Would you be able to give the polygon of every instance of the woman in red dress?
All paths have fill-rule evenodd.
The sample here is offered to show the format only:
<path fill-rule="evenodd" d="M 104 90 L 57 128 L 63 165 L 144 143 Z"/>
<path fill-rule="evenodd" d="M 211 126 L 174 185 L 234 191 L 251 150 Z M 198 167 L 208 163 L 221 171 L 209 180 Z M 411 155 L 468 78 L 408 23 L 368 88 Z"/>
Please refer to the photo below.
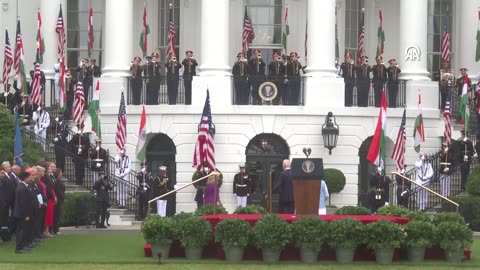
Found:
<path fill-rule="evenodd" d="M 49 174 L 44 178 L 44 182 L 46 186 L 47 200 L 47 206 L 45 218 L 45 226 L 44 235 L 51 237 L 52 236 L 50 233 L 50 229 L 53 225 L 54 213 L 54 208 L 57 201 L 57 197 L 55 193 L 54 186 L 54 179 L 51 178 L 55 176 L 53 176 L 49 165 Z"/>

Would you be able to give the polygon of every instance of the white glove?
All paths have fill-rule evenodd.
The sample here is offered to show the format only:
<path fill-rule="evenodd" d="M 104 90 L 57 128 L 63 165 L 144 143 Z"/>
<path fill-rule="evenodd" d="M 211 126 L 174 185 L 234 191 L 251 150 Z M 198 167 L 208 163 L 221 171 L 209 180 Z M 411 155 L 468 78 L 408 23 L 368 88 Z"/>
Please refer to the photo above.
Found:
<path fill-rule="evenodd" d="M 120 177 L 122 177 L 123 178 L 125 174 L 124 173 L 120 173 Z"/>
<path fill-rule="evenodd" d="M 425 155 L 422 155 L 421 158 L 421 160 L 425 160 Z"/>
<path fill-rule="evenodd" d="M 54 139 L 54 142 L 58 142 L 58 138 L 56 136 Z"/>
<path fill-rule="evenodd" d="M 97 167 L 101 167 L 101 163 L 98 163 L 97 161 L 96 165 Z"/>
<path fill-rule="evenodd" d="M 99 152 L 100 148 L 98 145 L 95 149 L 96 149 L 97 152 L 98 150 Z"/>
<path fill-rule="evenodd" d="M 59 118 L 57 116 L 55 119 L 56 122 L 59 122 Z"/>
<path fill-rule="evenodd" d="M 468 137 L 464 137 L 463 140 L 465 142 L 467 142 L 468 141 Z"/>
<path fill-rule="evenodd" d="M 144 172 L 147 170 L 144 168 L 142 168 L 141 171 Z"/>
<path fill-rule="evenodd" d="M 10 94 L 8 92 L 4 92 L 3 96 L 4 94 L 4 97 L 6 97 Z"/>
<path fill-rule="evenodd" d="M 22 101 L 21 105 L 22 107 L 26 105 L 25 101 Z"/>

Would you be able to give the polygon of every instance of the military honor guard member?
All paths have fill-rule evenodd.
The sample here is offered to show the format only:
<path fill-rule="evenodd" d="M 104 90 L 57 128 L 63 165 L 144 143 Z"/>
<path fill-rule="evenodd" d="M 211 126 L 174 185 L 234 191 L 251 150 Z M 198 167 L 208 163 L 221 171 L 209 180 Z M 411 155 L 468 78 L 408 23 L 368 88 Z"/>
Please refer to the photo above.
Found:
<path fill-rule="evenodd" d="M 198 62 L 193 57 L 193 51 L 189 50 L 188 49 L 185 53 L 186 56 L 182 63 L 184 69 L 183 72 L 183 78 L 185 93 L 185 102 L 186 106 L 191 104 L 192 90 L 192 84 L 193 76 L 196 76 L 196 67 L 198 66 Z"/>
<path fill-rule="evenodd" d="M 152 197 L 155 198 L 162 195 L 166 193 L 171 190 L 170 189 L 171 183 L 168 177 L 167 171 L 167 167 L 165 166 L 160 166 L 159 168 L 159 172 L 158 176 L 154 179 L 153 183 L 152 192 Z M 162 217 L 166 217 L 167 199 L 168 198 L 164 197 L 156 201 L 157 205 L 157 214 Z"/>
<path fill-rule="evenodd" d="M 197 205 L 197 209 L 202 207 L 204 202 L 204 191 L 207 183 L 207 179 L 204 179 L 194 184 L 194 186 L 196 189 L 196 193 L 194 199 L 196 201 Z M 199 177 L 197 179 L 208 175 L 210 170 L 204 163 L 202 170 L 196 171 L 200 173 Z"/>
<path fill-rule="evenodd" d="M 132 64 L 130 68 L 131 73 L 131 77 L 130 84 L 132 96 L 132 104 L 135 105 L 140 105 L 142 87 L 143 87 L 142 71 L 143 67 L 140 65 L 141 59 L 139 56 L 135 56 L 133 60 Z"/>
<path fill-rule="evenodd" d="M 277 88 L 278 92 L 278 93 L 273 102 L 274 105 L 278 105 L 280 102 L 281 98 L 285 99 L 285 82 L 286 78 L 285 77 L 286 73 L 285 72 L 285 68 L 286 62 L 284 62 L 279 52 L 273 52 L 272 56 L 273 60 L 269 63 L 268 67 L 269 71 L 269 77 L 268 79 L 274 83 Z"/>
<path fill-rule="evenodd" d="M 93 184 L 94 186 L 98 178 L 100 173 L 108 171 L 107 170 L 108 158 L 108 154 L 106 150 L 102 147 L 102 139 L 98 138 L 95 140 L 96 144 L 95 148 L 91 150 L 89 155 L 91 160 L 91 168 L 93 175 Z"/>
<path fill-rule="evenodd" d="M 130 158 L 126 154 L 125 148 L 121 148 L 120 152 L 115 158 L 115 169 L 116 183 L 117 181 L 116 188 L 117 202 L 120 209 L 124 209 L 126 204 L 128 184 L 129 178 L 129 173 L 131 170 L 131 162 Z"/>
<path fill-rule="evenodd" d="M 389 67 L 387 68 L 388 80 L 387 86 L 388 94 L 388 107 L 392 108 L 396 108 L 396 104 L 398 91 L 399 79 L 399 73 L 401 73 L 401 69 L 398 66 L 396 59 L 391 59 L 387 62 L 389 63 Z"/>
<path fill-rule="evenodd" d="M 375 173 L 371 175 L 369 185 L 371 189 L 370 194 L 370 208 L 373 213 L 387 202 L 388 202 L 389 188 L 389 182 L 386 176 L 382 174 L 382 168 L 378 167 Z"/>
<path fill-rule="evenodd" d="M 146 58 L 147 63 L 144 65 L 144 69 L 143 74 L 146 81 L 147 91 L 147 96 L 146 105 L 158 105 L 158 96 L 160 87 L 161 75 L 160 73 L 161 65 L 159 61 L 159 56 L 158 52 L 153 52 L 150 57 L 148 55 Z"/>
<path fill-rule="evenodd" d="M 464 67 L 460 68 L 460 70 L 461 75 L 460 76 L 456 81 L 456 85 L 457 91 L 458 96 L 461 97 L 465 80 L 469 81 L 468 82 L 468 91 L 469 93 L 472 88 L 472 83 L 470 78 L 469 78 L 467 73 L 468 69 Z"/>
<path fill-rule="evenodd" d="M 345 55 L 345 62 L 343 62 L 340 66 L 342 77 L 344 78 L 345 88 L 345 106 L 347 107 L 351 107 L 353 103 L 353 89 L 355 81 L 355 72 L 357 68 L 354 63 L 354 61 L 351 54 L 347 52 Z"/>
<path fill-rule="evenodd" d="M 175 105 L 178 95 L 179 75 L 180 69 L 182 66 L 177 60 L 177 59 L 175 55 L 171 55 L 168 61 L 165 65 L 167 72 L 167 84 L 168 104 L 171 105 Z"/>
<path fill-rule="evenodd" d="M 396 179 L 397 187 L 397 204 L 402 206 L 408 208 L 409 196 L 410 198 L 411 192 L 411 182 L 408 181 L 399 176 L 396 176 L 395 181 Z M 411 178 L 406 174 L 407 169 L 407 165 L 404 165 L 404 167 L 400 172 L 400 174 L 408 178 Z"/>
<path fill-rule="evenodd" d="M 248 105 L 249 99 L 249 85 L 248 81 L 249 67 L 247 61 L 243 52 L 239 52 L 237 55 L 237 62 L 235 62 L 232 69 L 232 73 L 234 78 L 235 95 L 236 105 Z"/>
<path fill-rule="evenodd" d="M 357 106 L 360 107 L 367 107 L 368 105 L 368 101 L 370 86 L 370 76 L 371 68 L 369 64 L 369 58 L 366 56 L 362 56 L 362 62 L 358 69 L 357 70 L 356 74 L 357 78 Z"/>
<path fill-rule="evenodd" d="M 383 89 L 385 86 L 386 81 L 387 83 L 387 69 L 383 61 L 383 57 L 380 55 L 376 57 L 376 64 L 372 66 L 373 80 L 372 79 L 373 84 L 374 94 L 374 101 L 375 107 L 380 107 L 381 105 L 381 98 Z"/>
<path fill-rule="evenodd" d="M 90 145 L 90 141 L 88 135 L 83 132 L 83 126 L 78 126 L 79 132 L 73 135 L 69 143 L 69 148 L 72 155 L 72 159 L 75 165 L 75 181 L 77 185 L 83 185 L 85 174 L 86 161 L 87 161 Z"/>
<path fill-rule="evenodd" d="M 85 110 L 87 110 L 89 105 L 89 93 L 93 83 L 92 71 L 89 64 L 90 60 L 87 58 L 83 58 L 80 63 L 78 67 L 77 66 L 78 81 L 83 83 L 83 87 L 85 102 Z"/>
<path fill-rule="evenodd" d="M 34 130 L 35 134 L 39 137 L 36 138 L 38 143 L 39 142 L 42 146 L 44 151 L 45 149 L 46 151 L 46 142 L 47 130 L 50 125 L 50 114 L 41 107 L 38 107 L 36 111 L 32 114 L 32 119 L 34 123 Z"/>
<path fill-rule="evenodd" d="M 253 105 L 261 105 L 261 101 L 258 90 L 260 85 L 266 80 L 265 71 L 266 64 L 261 57 L 260 49 L 254 49 L 253 52 L 253 58 L 248 62 L 249 70 L 249 78 L 251 86 L 251 93 L 252 97 Z"/>
<path fill-rule="evenodd" d="M 65 166 L 65 156 L 67 144 L 68 132 L 67 127 L 68 129 L 68 124 L 67 122 L 62 115 L 61 115 L 54 120 L 56 120 L 56 124 L 55 131 L 56 129 L 56 134 L 53 140 L 55 148 L 54 147 L 55 154 L 55 158 L 57 167 L 63 170 L 64 170 Z"/>
<path fill-rule="evenodd" d="M 22 100 L 20 104 L 18 104 L 19 116 L 22 120 L 22 125 L 26 126 L 30 125 L 31 120 L 33 115 L 33 111 L 34 113 L 38 107 L 36 104 L 33 104 L 29 102 L 29 96 L 26 94 L 22 94 Z"/>
<path fill-rule="evenodd" d="M 91 75 L 95 78 L 99 78 L 101 75 L 101 68 L 97 65 L 96 64 L 96 59 L 91 59 L 91 66 L 90 64 Z"/>
<path fill-rule="evenodd" d="M 144 220 L 147 216 L 148 206 L 148 202 L 151 198 L 151 191 L 153 183 L 153 178 L 150 171 L 149 172 L 146 164 L 142 163 L 141 165 L 142 167 L 141 171 L 137 173 L 138 187 L 137 192 L 139 200 L 138 203 L 138 209 L 137 220 Z"/>
<path fill-rule="evenodd" d="M 431 183 L 430 181 L 434 174 L 432 166 L 428 161 L 426 157 L 425 153 L 419 153 L 419 160 L 415 161 L 416 177 L 415 181 L 417 185 L 423 186 L 428 188 Z M 429 197 L 429 193 L 424 189 L 418 186 L 416 189 L 417 194 L 416 199 L 417 205 L 421 211 L 426 210 L 427 205 Z"/>
<path fill-rule="evenodd" d="M 299 102 L 301 83 L 300 71 L 304 72 L 303 71 L 303 67 L 299 61 L 297 52 L 290 52 L 290 60 L 286 66 L 287 83 L 285 95 L 285 99 L 284 105 L 298 105 Z"/>
<path fill-rule="evenodd" d="M 71 117 L 74 99 L 74 94 L 76 90 L 76 85 L 77 81 L 76 80 L 72 75 L 71 69 L 67 69 L 65 73 L 65 88 L 67 101 L 65 113 L 64 114 L 65 120 L 71 120 Z"/>
<path fill-rule="evenodd" d="M 453 159 L 451 155 L 450 157 L 448 152 L 449 150 L 445 143 L 444 142 L 442 149 L 438 154 L 438 156 L 440 160 L 440 166 L 439 170 L 440 178 L 440 186 L 441 184 L 440 194 L 445 197 L 450 197 L 451 191 L 451 176 L 452 172 L 450 169 L 452 164 L 451 160 L 452 162 Z"/>
<path fill-rule="evenodd" d="M 108 193 L 112 188 L 105 173 L 101 172 L 98 176 L 98 181 L 96 181 L 93 187 L 96 193 L 96 209 L 95 224 L 96 228 L 108 228 L 105 225 L 106 214 L 108 206 L 109 206 L 108 199 L 109 198 Z"/>
<path fill-rule="evenodd" d="M 442 67 L 440 70 L 440 75 L 439 86 L 441 98 L 441 110 L 444 110 L 446 101 L 449 93 L 454 86 L 455 81 L 454 77 L 453 70 L 449 68 L 449 62 L 447 61 L 442 61 Z"/>
<path fill-rule="evenodd" d="M 245 207 L 247 204 L 247 199 L 250 194 L 252 190 L 251 186 L 252 180 L 245 170 L 245 164 L 240 164 L 239 167 L 240 172 L 238 173 L 234 176 L 233 187 L 233 194 L 235 194 L 237 202 L 237 207 Z"/>
<path fill-rule="evenodd" d="M 473 143 L 471 141 L 468 136 L 468 135 L 465 130 L 461 130 L 462 137 L 460 141 L 461 142 L 459 148 L 460 153 L 458 154 L 457 161 L 460 165 L 461 177 L 461 185 L 462 191 L 465 191 L 468 178 L 470 172 L 470 168 L 472 157 L 474 153 Z"/>

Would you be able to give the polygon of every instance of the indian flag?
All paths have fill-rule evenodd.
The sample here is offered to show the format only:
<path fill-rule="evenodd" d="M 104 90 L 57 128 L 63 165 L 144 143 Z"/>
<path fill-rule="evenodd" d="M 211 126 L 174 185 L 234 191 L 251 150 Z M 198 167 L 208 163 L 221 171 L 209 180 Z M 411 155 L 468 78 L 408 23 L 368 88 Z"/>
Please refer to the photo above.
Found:
<path fill-rule="evenodd" d="M 420 152 L 420 148 L 422 143 L 425 142 L 424 126 L 423 121 L 422 111 L 420 90 L 419 89 L 418 99 L 417 112 L 417 116 L 415 122 L 413 137 L 414 137 L 414 148 L 417 153 Z"/>
<path fill-rule="evenodd" d="M 139 160 L 143 162 L 145 161 L 145 152 L 146 132 L 146 127 L 145 129 L 146 123 L 146 116 L 145 107 L 143 106 L 141 118 L 140 122 L 140 126 L 138 136 L 138 140 L 136 148 L 137 158 Z"/>
<path fill-rule="evenodd" d="M 386 144 L 386 136 L 385 138 L 386 129 L 387 111 L 385 90 L 383 90 L 382 95 L 381 106 L 377 123 L 375 132 L 367 155 L 367 160 L 381 168 L 385 173 L 385 160 L 386 154 L 385 150 Z"/>
<path fill-rule="evenodd" d="M 460 112 L 464 126 L 465 131 L 468 133 L 470 129 L 470 108 L 468 102 L 468 86 L 469 80 L 468 76 L 465 76 L 461 99 L 460 102 L 459 112 Z"/>
<path fill-rule="evenodd" d="M 286 55 L 287 51 L 287 40 L 289 33 L 288 15 L 288 7 L 285 8 L 284 23 L 284 30 L 282 34 L 282 46 L 285 52 Z"/>
<path fill-rule="evenodd" d="M 99 106 L 100 96 L 100 85 L 98 79 L 97 81 L 96 88 L 93 94 L 92 100 L 89 107 L 88 111 L 91 118 L 92 124 L 92 131 L 96 133 L 99 138 L 101 138 L 101 130 L 100 119 L 98 114 L 100 110 L 100 104 Z"/>
<path fill-rule="evenodd" d="M 384 53 L 384 49 L 385 35 L 383 28 L 383 19 L 382 12 L 383 11 L 379 10 L 379 26 L 377 32 L 377 36 L 378 40 L 377 49 L 376 55 L 379 56 L 383 54 Z"/>

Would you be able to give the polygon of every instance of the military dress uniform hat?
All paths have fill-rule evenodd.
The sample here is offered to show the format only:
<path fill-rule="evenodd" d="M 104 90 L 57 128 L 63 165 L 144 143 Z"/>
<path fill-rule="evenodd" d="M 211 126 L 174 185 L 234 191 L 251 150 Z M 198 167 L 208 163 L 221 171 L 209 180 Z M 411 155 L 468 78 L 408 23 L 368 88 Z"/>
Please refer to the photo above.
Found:
<path fill-rule="evenodd" d="M 396 59 L 393 58 L 389 60 L 388 63 L 390 64 L 395 61 L 396 63 Z"/>
<path fill-rule="evenodd" d="M 167 169 L 167 167 L 165 166 L 160 166 L 159 169 L 161 171 L 166 171 Z"/>
<path fill-rule="evenodd" d="M 383 60 L 383 57 L 380 55 L 376 57 L 377 61 L 379 58 L 379 60 Z"/>
<path fill-rule="evenodd" d="M 463 70 L 468 71 L 468 69 L 464 67 L 463 67 L 458 70 L 462 71 Z"/>
<path fill-rule="evenodd" d="M 240 163 L 239 165 L 238 163 L 239 168 L 245 168 L 245 164 L 244 163 Z"/>
<path fill-rule="evenodd" d="M 135 56 L 134 59 L 134 61 L 138 61 L 136 60 L 141 61 L 141 58 L 139 56 Z"/>
<path fill-rule="evenodd" d="M 290 57 L 294 56 L 297 57 L 298 57 L 298 56 L 297 52 L 291 52 L 290 55 Z"/>
<path fill-rule="evenodd" d="M 155 57 L 158 58 L 159 57 L 159 53 L 157 52 L 152 52 L 151 55 L 151 57 Z"/>
<path fill-rule="evenodd" d="M 259 49 L 254 49 L 253 52 L 253 54 L 257 54 L 261 52 L 260 51 Z"/>
<path fill-rule="evenodd" d="M 272 53 L 272 56 L 280 56 L 280 53 L 275 51 Z"/>
<path fill-rule="evenodd" d="M 82 59 L 85 63 L 89 63 L 90 61 L 88 58 L 84 58 Z"/>
<path fill-rule="evenodd" d="M 347 52 L 345 55 L 345 57 L 352 57 L 351 53 Z"/>
<path fill-rule="evenodd" d="M 193 51 L 189 50 L 188 50 L 184 53 L 186 54 L 191 53 L 189 54 L 193 54 Z"/>
<path fill-rule="evenodd" d="M 237 55 L 237 57 L 245 57 L 245 54 L 243 52 L 239 52 Z"/>
<path fill-rule="evenodd" d="M 97 138 L 96 137 L 95 142 L 100 142 L 101 143 L 102 142 L 101 138 Z"/>

